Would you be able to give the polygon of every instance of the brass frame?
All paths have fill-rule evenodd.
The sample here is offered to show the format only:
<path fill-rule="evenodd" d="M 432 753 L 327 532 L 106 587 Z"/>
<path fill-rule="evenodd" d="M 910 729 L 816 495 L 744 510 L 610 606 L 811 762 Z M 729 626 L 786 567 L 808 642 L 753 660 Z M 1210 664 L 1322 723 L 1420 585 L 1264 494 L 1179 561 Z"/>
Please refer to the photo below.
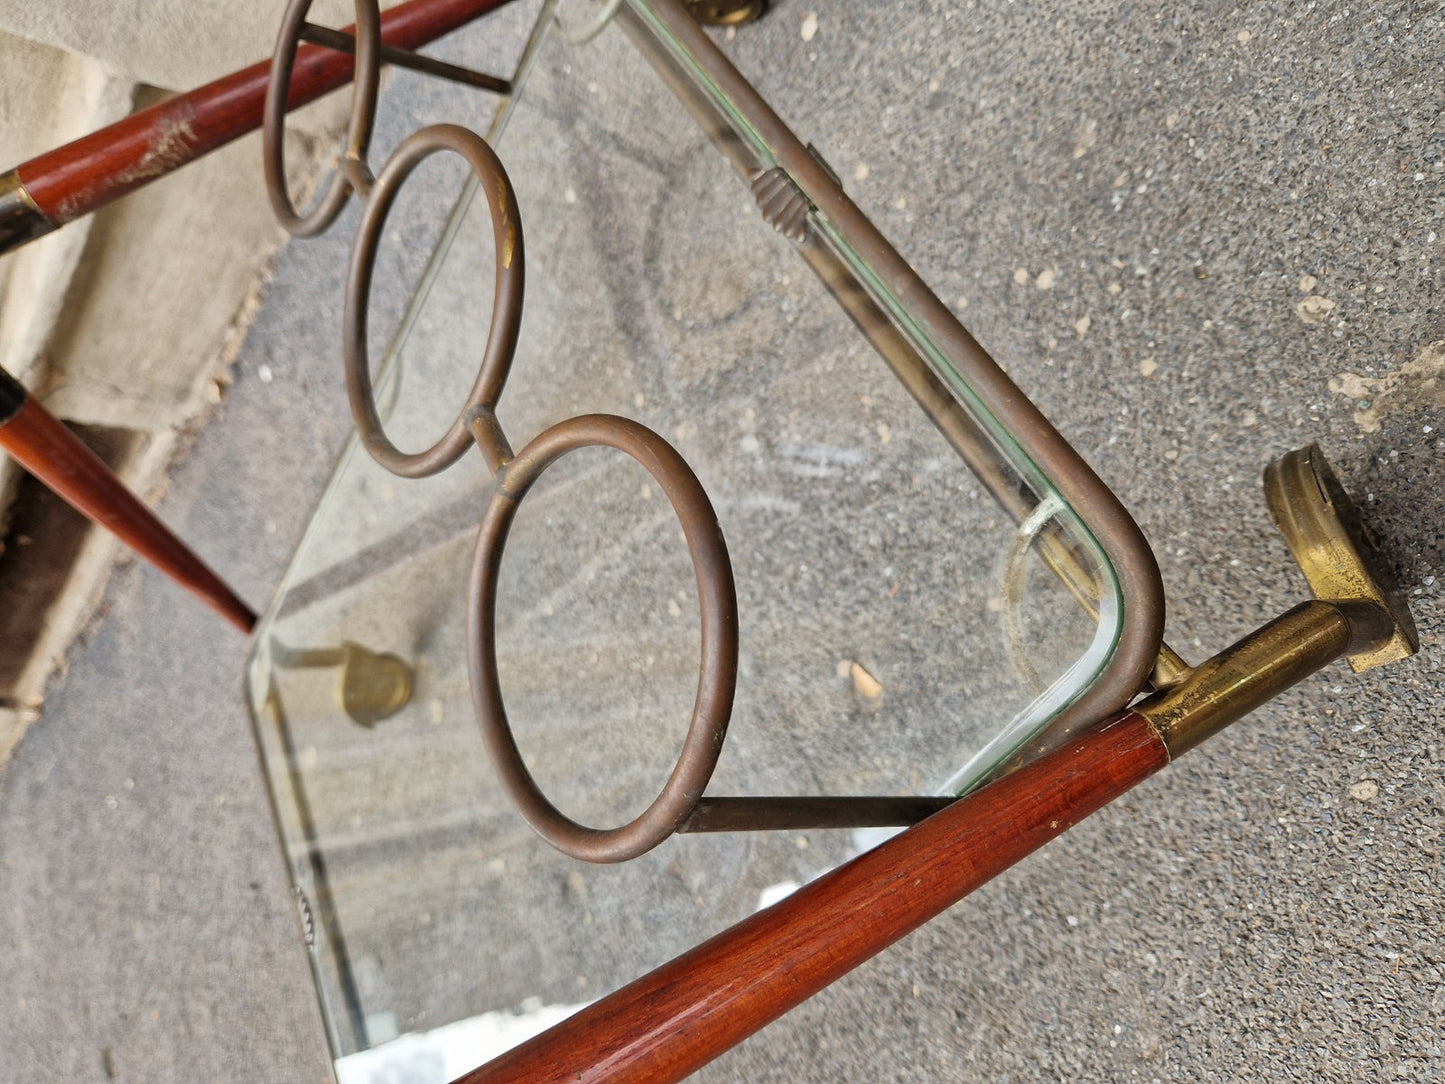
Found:
<path fill-rule="evenodd" d="M 934 424 L 1011 515 L 1021 522 L 1034 508 L 1021 500 L 995 448 L 1014 444 L 1076 513 L 1082 529 L 1094 537 L 1118 578 L 1120 610 L 1119 635 L 1112 656 L 1090 686 L 1019 750 L 1010 764 L 1058 746 L 1073 733 L 1125 706 L 1148 684 L 1161 656 L 1166 601 L 1157 562 L 1143 533 L 1118 498 L 990 356 L 847 195 L 838 178 L 813 147 L 801 142 L 677 0 L 625 0 L 616 20 L 747 182 L 780 168 L 819 223 L 847 241 L 843 249 L 810 229 L 801 250 L 804 258 L 836 295 Z M 908 299 L 908 312 L 893 311 L 883 297 L 859 293 L 850 260 L 854 252 L 862 259 L 888 297 Z M 957 376 L 994 427 L 986 429 L 957 402 L 949 377 Z M 692 80 L 680 79 L 677 67 L 697 66 L 710 94 L 704 99 Z M 742 121 L 763 141 L 760 146 L 744 141 L 732 118 Z M 1068 557 L 1049 555 L 1050 563 L 1068 583 Z M 936 356 L 924 348 L 918 333 L 944 351 Z M 677 57 L 666 42 L 678 42 L 687 56 Z M 980 775 L 973 786 L 991 777 Z"/>

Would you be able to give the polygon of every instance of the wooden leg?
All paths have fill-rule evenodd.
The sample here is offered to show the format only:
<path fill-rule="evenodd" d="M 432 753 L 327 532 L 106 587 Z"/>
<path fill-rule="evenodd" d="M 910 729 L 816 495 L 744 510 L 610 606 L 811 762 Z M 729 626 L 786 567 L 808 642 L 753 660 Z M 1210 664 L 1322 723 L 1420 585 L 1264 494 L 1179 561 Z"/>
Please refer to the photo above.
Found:
<path fill-rule="evenodd" d="M 250 632 L 256 622 L 256 614 L 110 472 L 109 468 L 66 427 L 34 400 L 12 376 L 0 369 L 0 447 L 42 483 L 92 521 L 109 530 L 140 555 L 203 600 L 242 632 Z"/>
<path fill-rule="evenodd" d="M 674 1084 L 920 925 L 1168 763 L 1167 749 L 1146 719 L 1127 712 L 1102 730 L 1091 732 L 974 793 L 618 991 L 464 1077 L 455 1084 Z"/>
<path fill-rule="evenodd" d="M 268 59 L 144 110 L 0 174 L 0 253 L 6 252 L 85 215 L 261 126 L 272 61 Z M 499 8 L 511 0 L 409 0 L 384 12 L 380 21 L 383 47 L 410 51 Z M 353 59 L 343 51 L 306 44 L 297 53 L 288 95 L 288 109 L 295 109 L 351 81 Z M 407 58 L 429 70 L 454 70 L 448 64 Z"/>

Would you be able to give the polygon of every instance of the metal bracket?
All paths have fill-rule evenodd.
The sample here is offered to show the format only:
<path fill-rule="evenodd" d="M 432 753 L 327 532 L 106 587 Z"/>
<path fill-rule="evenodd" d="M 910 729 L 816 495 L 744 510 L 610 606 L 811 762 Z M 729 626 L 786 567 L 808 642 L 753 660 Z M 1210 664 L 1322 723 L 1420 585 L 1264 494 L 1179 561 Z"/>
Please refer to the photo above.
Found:
<path fill-rule="evenodd" d="M 1411 655 L 1419 648 L 1412 617 L 1350 500 L 1316 444 L 1286 454 L 1265 470 L 1265 488 L 1269 509 L 1318 598 L 1299 605 L 1183 675 L 1180 680 L 1134 706 L 1133 710 L 1148 720 L 1174 759 L 1335 659 L 1345 656 L 1357 672 Z"/>
<path fill-rule="evenodd" d="M 750 187 L 764 220 L 777 232 L 801 244 L 808 239 L 808 214 L 812 206 L 797 185 L 782 166 L 776 166 L 753 177 Z"/>
<path fill-rule="evenodd" d="M 512 81 L 424 56 L 415 52 L 381 44 L 378 50 L 378 58 L 384 63 L 500 94 L 510 94 L 513 89 Z M 357 51 L 355 37 L 348 33 L 304 21 L 299 32 L 302 41 L 352 55 Z"/>
<path fill-rule="evenodd" d="M 1317 443 L 1282 456 L 1267 468 L 1264 476 L 1266 497 L 1271 514 L 1317 598 L 1327 602 L 1367 602 L 1377 607 L 1389 618 L 1394 630 L 1384 643 L 1347 655 L 1352 670 L 1357 673 L 1410 656 L 1418 650 L 1418 637 L 1409 609 L 1371 535 Z"/>
<path fill-rule="evenodd" d="M 336 703 L 353 722 L 368 729 L 397 712 L 410 701 L 414 684 L 414 670 L 403 659 L 392 653 L 374 652 L 350 640 L 334 648 L 292 648 L 273 638 L 271 644 L 273 661 L 277 669 L 304 669 L 339 668 L 335 689 Z"/>

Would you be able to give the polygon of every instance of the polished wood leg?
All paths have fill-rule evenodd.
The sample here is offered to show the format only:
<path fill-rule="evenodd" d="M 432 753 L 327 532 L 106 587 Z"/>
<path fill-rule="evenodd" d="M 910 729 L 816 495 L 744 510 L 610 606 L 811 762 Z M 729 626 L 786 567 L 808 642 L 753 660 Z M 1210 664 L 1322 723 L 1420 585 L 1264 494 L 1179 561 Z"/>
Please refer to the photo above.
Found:
<path fill-rule="evenodd" d="M 268 59 L 144 110 L 0 174 L 0 254 L 84 216 L 261 126 L 271 65 Z M 384 48 L 410 51 L 499 8 L 511 0 L 410 0 L 382 13 L 381 38 Z M 298 49 L 288 92 L 287 109 L 295 109 L 350 82 L 354 60 L 347 53 L 313 44 Z"/>
<path fill-rule="evenodd" d="M 92 521 L 109 530 L 125 544 L 212 607 L 238 629 L 249 633 L 257 620 L 254 612 L 140 501 L 120 481 L 101 460 L 66 427 L 34 400 L 11 375 L 0 369 L 0 448 L 60 497 Z"/>
<path fill-rule="evenodd" d="M 677 1082 L 933 917 L 1165 765 L 1170 757 L 1159 735 L 1145 718 L 1128 711 L 1104 728 L 1082 736 L 976 792 L 661 967 L 459 1080 L 456 1084 Z"/>

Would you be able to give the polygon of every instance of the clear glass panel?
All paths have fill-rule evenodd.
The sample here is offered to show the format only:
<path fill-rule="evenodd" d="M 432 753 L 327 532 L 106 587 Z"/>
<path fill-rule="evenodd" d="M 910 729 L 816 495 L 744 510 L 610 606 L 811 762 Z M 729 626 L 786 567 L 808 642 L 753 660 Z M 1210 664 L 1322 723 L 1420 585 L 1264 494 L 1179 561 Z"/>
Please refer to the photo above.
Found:
<path fill-rule="evenodd" d="M 821 222 L 804 253 L 768 228 L 707 135 L 615 23 L 583 47 L 549 35 L 496 145 L 517 189 L 527 247 L 527 289 L 521 341 L 498 415 L 515 448 L 549 425 L 581 413 L 610 412 L 637 419 L 670 439 L 700 476 L 723 525 L 738 586 L 742 658 L 733 722 L 709 795 L 921 794 L 960 784 L 1009 754 L 1092 678 L 1113 639 L 1113 579 L 1074 517 L 959 395 L 940 431 L 889 372 L 926 352 Z M 613 989 L 875 842 L 878 831 L 679 836 L 629 864 L 596 868 L 562 856 L 533 835 L 499 789 L 480 742 L 468 688 L 465 612 L 473 536 L 491 484 L 479 454 L 424 482 L 392 478 L 353 445 L 342 461 L 257 640 L 247 684 L 279 822 L 307 921 L 313 963 L 342 1081 L 446 1081 L 577 1006 Z M 681 746 L 696 687 L 699 643 L 696 583 L 676 519 L 649 475 L 621 454 L 594 450 L 564 457 L 525 499 L 507 547 L 497 621 L 502 685 L 520 745 L 540 785 L 570 816 L 599 826 L 624 823 L 653 799 Z M 454 416 L 484 342 L 494 256 L 486 203 L 464 196 L 379 384 L 388 431 L 408 451 L 431 443 Z M 406 704 L 378 721 L 355 705 L 396 693 Z"/>

